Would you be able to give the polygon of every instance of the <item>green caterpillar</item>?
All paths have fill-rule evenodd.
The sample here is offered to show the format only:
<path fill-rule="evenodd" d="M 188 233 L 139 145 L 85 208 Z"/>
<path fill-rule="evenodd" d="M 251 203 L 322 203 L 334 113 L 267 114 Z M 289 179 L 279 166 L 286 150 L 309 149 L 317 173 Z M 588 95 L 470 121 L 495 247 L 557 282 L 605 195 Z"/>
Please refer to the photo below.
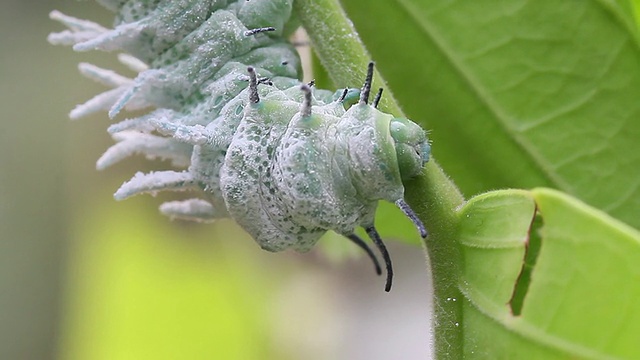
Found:
<path fill-rule="evenodd" d="M 100 50 L 126 52 L 119 59 L 140 74 L 133 80 L 86 63 L 79 66 L 83 74 L 112 88 L 74 109 L 69 116 L 78 118 L 97 111 L 108 110 L 111 118 L 122 110 L 155 109 L 140 117 L 125 120 L 110 127 L 109 131 L 117 142 L 98 160 L 97 168 L 105 168 L 135 153 L 170 159 L 181 171 L 168 170 L 136 175 L 118 189 L 114 197 L 119 200 L 138 194 L 170 190 L 189 190 L 199 194 L 198 198 L 166 203 L 159 207 L 162 213 L 171 217 L 200 221 L 231 217 L 249 233 L 263 249 L 276 252 L 289 248 L 307 252 L 327 230 L 332 230 L 350 239 L 365 250 L 373 261 L 379 275 L 381 270 L 376 257 L 363 240 L 353 233 L 357 227 L 363 227 L 381 252 L 385 261 L 387 273 L 386 292 L 391 288 L 393 273 L 390 257 L 374 225 L 374 214 L 379 200 L 394 202 L 414 223 L 423 237 L 427 235 L 423 225 L 403 199 L 404 191 L 402 181 L 418 174 L 429 159 L 430 147 L 425 131 L 409 120 L 391 116 L 376 109 L 381 92 L 369 103 L 373 63 L 361 89 L 344 89 L 333 92 L 315 89 L 313 85 L 300 83 L 300 62 L 295 48 L 285 40 L 297 26 L 291 15 L 292 0 L 97 0 L 116 14 L 114 29 L 107 29 L 95 23 L 70 17 L 54 11 L 50 16 L 70 29 L 49 35 L 50 43 L 70 45 L 77 51 Z"/>

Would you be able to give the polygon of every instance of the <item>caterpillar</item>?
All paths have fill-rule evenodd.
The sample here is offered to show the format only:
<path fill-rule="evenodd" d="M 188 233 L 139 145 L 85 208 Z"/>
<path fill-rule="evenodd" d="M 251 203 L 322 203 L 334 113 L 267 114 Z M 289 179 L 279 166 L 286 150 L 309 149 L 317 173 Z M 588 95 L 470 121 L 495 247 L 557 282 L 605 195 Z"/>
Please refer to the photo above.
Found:
<path fill-rule="evenodd" d="M 374 216 L 379 199 L 395 203 L 414 224 L 422 237 L 428 236 L 425 227 L 405 201 L 402 181 L 418 175 L 430 157 L 430 144 L 425 131 L 412 121 L 383 113 L 377 109 L 382 89 L 370 103 L 373 63 L 369 64 L 363 87 L 331 91 L 316 89 L 313 83 L 301 84 L 301 65 L 296 49 L 287 39 L 298 24 L 292 13 L 292 0 L 96 0 L 116 15 L 113 29 L 53 11 L 49 17 L 67 26 L 68 30 L 50 34 L 48 39 L 52 44 L 69 45 L 76 51 L 100 50 L 121 52 L 118 60 L 139 74 L 134 79 L 82 62 L 79 67 L 82 74 L 111 88 L 71 110 L 70 117 L 76 119 L 98 111 L 107 111 L 111 119 L 123 110 L 151 109 L 146 113 L 111 125 L 108 130 L 116 142 L 97 160 L 97 169 L 103 169 L 134 154 L 171 160 L 177 169 L 136 174 L 116 191 L 114 198 L 121 200 L 137 194 L 164 191 L 190 191 L 199 195 L 195 198 L 163 203 L 160 212 L 172 218 L 203 221 L 232 217 L 263 249 L 274 252 L 290 248 L 303 252 L 309 250 L 326 231 L 333 230 L 359 245 L 372 260 L 378 276 L 382 273 L 377 257 L 354 229 L 362 227 L 382 254 L 386 269 L 386 291 L 390 291 L 393 278 L 392 260 L 374 225 Z"/>

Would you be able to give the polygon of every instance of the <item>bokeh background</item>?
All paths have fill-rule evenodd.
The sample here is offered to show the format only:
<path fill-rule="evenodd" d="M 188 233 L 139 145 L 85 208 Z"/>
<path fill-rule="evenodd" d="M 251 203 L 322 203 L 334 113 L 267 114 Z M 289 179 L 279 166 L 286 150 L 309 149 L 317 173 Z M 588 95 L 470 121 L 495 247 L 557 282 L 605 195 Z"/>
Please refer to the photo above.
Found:
<path fill-rule="evenodd" d="M 138 197 L 119 203 L 111 197 L 119 185 L 137 171 L 168 166 L 136 157 L 103 172 L 95 171 L 95 161 L 112 142 L 105 130 L 109 123 L 105 113 L 71 123 L 67 116 L 69 111 L 103 89 L 78 75 L 76 63 L 83 61 L 121 70 L 112 53 L 75 53 L 68 48 L 50 46 L 45 39 L 49 32 L 62 30 L 62 26 L 47 19 L 52 9 L 109 25 L 110 13 L 92 1 L 63 0 L 41 1 L 3 0 L 0 4 L 0 359 L 421 359 L 429 357 L 429 276 L 421 246 L 387 239 L 396 270 L 394 289 L 388 294 L 383 291 L 384 279 L 376 277 L 368 258 L 346 240 L 322 240 L 321 246 L 307 254 L 263 252 L 248 236 L 229 221 L 206 225 L 172 222 L 158 214 L 157 205 L 171 197 Z"/>

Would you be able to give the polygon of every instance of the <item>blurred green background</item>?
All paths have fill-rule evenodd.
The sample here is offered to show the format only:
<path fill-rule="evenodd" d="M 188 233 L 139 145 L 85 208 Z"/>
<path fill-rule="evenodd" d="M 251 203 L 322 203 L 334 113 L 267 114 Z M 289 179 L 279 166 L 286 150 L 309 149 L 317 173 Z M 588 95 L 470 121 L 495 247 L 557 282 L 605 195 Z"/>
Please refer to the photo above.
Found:
<path fill-rule="evenodd" d="M 172 222 L 158 214 L 157 205 L 173 197 L 137 197 L 119 204 L 112 199 L 113 192 L 136 171 L 167 167 L 163 162 L 150 162 L 138 156 L 101 173 L 95 170 L 95 161 L 112 142 L 105 130 L 109 123 L 105 113 L 73 123 L 66 116 L 71 109 L 104 89 L 80 76 L 76 63 L 83 61 L 123 71 L 110 53 L 75 53 L 68 48 L 50 46 L 45 39 L 49 32 L 62 30 L 62 26 L 47 19 L 53 8 L 73 16 L 110 24 L 110 13 L 92 1 L 36 1 L 2 0 L 0 8 L 0 359 L 414 359 L 426 358 L 429 353 L 429 280 L 421 247 L 387 241 L 397 271 L 392 293 L 383 292 L 384 279 L 375 277 L 370 261 L 347 241 L 321 245 L 325 248 L 347 249 L 349 255 L 338 262 L 329 250 L 299 254 L 292 252 L 273 254 L 263 251 L 230 221 L 207 225 Z"/>

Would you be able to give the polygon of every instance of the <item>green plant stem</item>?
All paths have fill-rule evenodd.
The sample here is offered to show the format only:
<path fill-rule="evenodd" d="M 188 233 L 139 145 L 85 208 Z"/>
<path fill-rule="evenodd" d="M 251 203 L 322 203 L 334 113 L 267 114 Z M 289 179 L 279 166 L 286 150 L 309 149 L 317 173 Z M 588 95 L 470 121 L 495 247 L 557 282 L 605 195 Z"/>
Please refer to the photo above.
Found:
<path fill-rule="evenodd" d="M 295 0 L 294 5 L 294 13 L 300 19 L 311 40 L 313 49 L 329 73 L 331 79 L 337 87 L 359 87 L 366 75 L 367 65 L 372 60 L 364 46 L 337 0 L 321 0 L 317 1 L 305 0 Z M 380 104 L 380 108 L 394 114 L 401 114 L 402 112 L 377 70 L 374 76 L 372 88 L 385 87 L 385 93 Z"/>
<path fill-rule="evenodd" d="M 429 231 L 429 236 L 425 239 L 424 244 L 429 263 L 433 287 L 433 328 L 435 339 L 435 353 L 437 359 L 459 359 L 463 358 L 462 313 L 462 295 L 458 287 L 461 261 L 456 236 L 458 221 L 456 210 L 463 204 L 464 200 L 460 192 L 433 159 L 427 165 L 422 175 L 405 183 L 405 196 L 408 202 L 417 213 Z"/>
<path fill-rule="evenodd" d="M 424 241 L 431 270 L 435 298 L 434 303 L 434 329 L 436 358 L 461 358 L 463 349 L 462 326 L 462 297 L 458 287 L 459 271 L 457 267 L 460 263 L 458 245 L 455 241 L 456 227 L 459 222 L 455 210 L 465 202 L 460 192 L 433 159 L 427 165 L 423 175 L 405 184 L 407 201 L 418 214 L 430 232 L 429 237 Z M 364 77 L 367 64 L 371 59 L 354 29 L 337 0 L 295 0 L 294 10 L 308 33 L 318 57 L 336 85 L 340 87 L 351 87 L 361 82 Z M 381 108 L 399 116 L 402 112 L 386 86 Z M 380 74 L 374 76 L 374 87 L 383 86 L 384 82 Z"/>

